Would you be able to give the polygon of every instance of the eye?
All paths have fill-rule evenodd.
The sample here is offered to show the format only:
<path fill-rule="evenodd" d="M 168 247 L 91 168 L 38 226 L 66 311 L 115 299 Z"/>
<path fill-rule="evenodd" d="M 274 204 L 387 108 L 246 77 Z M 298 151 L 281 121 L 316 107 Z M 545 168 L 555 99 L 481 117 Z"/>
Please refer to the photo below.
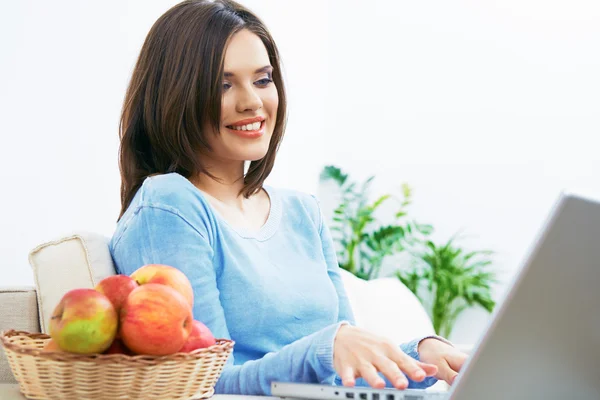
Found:
<path fill-rule="evenodd" d="M 259 83 L 259 86 L 266 86 L 273 82 L 273 80 L 269 78 L 265 78 L 258 81 L 256 82 Z"/>
<path fill-rule="evenodd" d="M 224 91 L 229 89 L 230 87 L 231 89 L 231 84 L 227 83 L 223 83 L 223 89 Z"/>

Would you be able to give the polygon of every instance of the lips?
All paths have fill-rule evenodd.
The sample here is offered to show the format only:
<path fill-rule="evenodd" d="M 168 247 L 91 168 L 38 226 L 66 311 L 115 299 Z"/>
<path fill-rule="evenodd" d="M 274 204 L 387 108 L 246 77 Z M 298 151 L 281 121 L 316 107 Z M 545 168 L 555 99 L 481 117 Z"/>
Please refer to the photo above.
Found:
<path fill-rule="evenodd" d="M 244 130 L 234 129 L 229 126 L 226 127 L 228 131 L 241 137 L 244 138 L 252 139 L 261 137 L 265 132 L 265 128 L 266 124 L 264 120 L 262 121 L 258 130 Z"/>

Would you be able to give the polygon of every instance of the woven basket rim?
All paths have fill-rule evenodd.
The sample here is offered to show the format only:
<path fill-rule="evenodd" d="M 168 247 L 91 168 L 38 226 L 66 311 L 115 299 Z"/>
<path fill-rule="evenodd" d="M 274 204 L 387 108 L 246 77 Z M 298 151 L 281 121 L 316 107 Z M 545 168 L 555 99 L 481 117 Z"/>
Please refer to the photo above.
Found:
<path fill-rule="evenodd" d="M 50 339 L 52 336 L 42 333 L 34 333 L 21 330 L 9 329 L 1 332 L 1 340 L 4 348 L 24 355 L 31 355 L 57 361 L 69 361 L 67 362 L 80 361 L 96 362 L 103 361 L 115 361 L 122 360 L 160 362 L 178 360 L 176 361 L 202 358 L 208 353 L 217 353 L 230 352 L 236 342 L 230 339 L 216 339 L 216 344 L 206 348 L 197 349 L 189 353 L 181 352 L 161 356 L 153 355 L 102 354 L 89 354 L 89 355 L 65 352 L 50 352 L 40 349 L 21 345 L 9 342 L 9 338 L 17 336 L 25 336 L 33 340 L 46 339 Z"/>

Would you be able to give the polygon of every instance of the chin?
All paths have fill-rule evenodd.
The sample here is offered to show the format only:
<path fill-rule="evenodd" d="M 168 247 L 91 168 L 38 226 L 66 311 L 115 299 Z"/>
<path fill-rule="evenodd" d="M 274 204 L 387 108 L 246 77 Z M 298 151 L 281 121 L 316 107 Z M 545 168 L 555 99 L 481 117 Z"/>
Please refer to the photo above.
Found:
<path fill-rule="evenodd" d="M 258 161 L 262 159 L 267 155 L 267 151 L 263 151 L 265 152 L 256 152 L 241 154 L 240 160 L 241 159 L 252 162 L 254 161 Z"/>
<path fill-rule="evenodd" d="M 256 161 L 263 159 L 268 153 L 271 137 L 271 133 L 255 140 L 241 139 L 235 135 L 231 134 L 226 136 L 222 147 L 218 151 L 222 157 L 233 160 Z"/>
<path fill-rule="evenodd" d="M 263 143 L 255 143 L 254 145 L 246 146 L 239 150 L 237 159 L 241 159 L 249 161 L 257 161 L 263 158 L 267 155 L 268 151 L 268 147 L 269 143 L 265 142 Z"/>

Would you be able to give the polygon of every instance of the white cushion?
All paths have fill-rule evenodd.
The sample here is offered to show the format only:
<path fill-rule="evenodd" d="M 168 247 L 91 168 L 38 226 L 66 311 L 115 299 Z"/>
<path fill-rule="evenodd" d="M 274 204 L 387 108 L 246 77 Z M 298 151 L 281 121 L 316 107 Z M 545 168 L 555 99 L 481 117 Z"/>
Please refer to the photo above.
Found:
<path fill-rule="evenodd" d="M 379 278 L 367 281 L 359 278 L 345 270 L 341 270 L 342 279 L 352 308 L 354 313 L 357 326 L 386 337 L 399 344 L 421 337 L 436 334 L 429 316 L 417 297 L 399 280 L 394 277 Z"/>
<path fill-rule="evenodd" d="M 100 280 L 116 273 L 108 245 L 109 239 L 96 233 L 83 232 L 39 245 L 29 253 L 29 263 L 33 269 L 38 301 L 40 326 L 41 332 L 48 333 L 48 326 L 50 318 L 54 309 L 65 293 L 75 288 L 93 288 Z"/>

